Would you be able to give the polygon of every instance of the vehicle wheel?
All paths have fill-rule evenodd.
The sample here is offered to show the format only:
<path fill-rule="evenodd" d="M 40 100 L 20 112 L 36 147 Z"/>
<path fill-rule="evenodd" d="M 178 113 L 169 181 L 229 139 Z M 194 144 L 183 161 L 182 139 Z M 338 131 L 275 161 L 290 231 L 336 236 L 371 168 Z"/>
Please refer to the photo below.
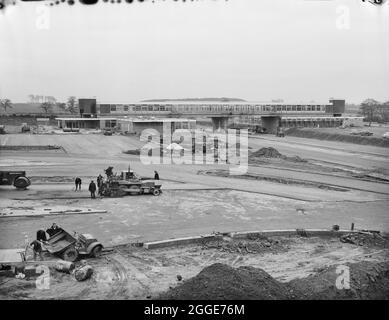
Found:
<path fill-rule="evenodd" d="M 30 185 L 30 180 L 26 177 L 19 177 L 14 180 L 14 186 L 19 189 L 24 189 Z"/>
<path fill-rule="evenodd" d="M 155 196 L 159 196 L 161 193 L 162 192 L 158 189 L 154 189 L 153 191 L 153 195 Z"/>
<path fill-rule="evenodd" d="M 94 247 L 90 255 L 91 255 L 91 256 L 96 258 L 101 256 L 102 251 L 102 247 L 103 246 L 99 245 L 95 247 Z"/>
<path fill-rule="evenodd" d="M 67 248 L 62 254 L 62 258 L 66 261 L 74 262 L 77 258 L 78 257 L 78 253 L 76 249 L 74 248 Z"/>

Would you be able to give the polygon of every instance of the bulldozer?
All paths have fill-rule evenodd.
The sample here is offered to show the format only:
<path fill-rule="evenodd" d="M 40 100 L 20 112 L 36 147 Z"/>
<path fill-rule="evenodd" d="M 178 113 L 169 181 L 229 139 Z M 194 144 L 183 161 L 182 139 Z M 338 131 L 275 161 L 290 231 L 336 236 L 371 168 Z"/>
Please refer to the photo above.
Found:
<path fill-rule="evenodd" d="M 110 167 L 104 171 L 107 175 L 107 179 L 101 183 L 99 190 L 101 196 L 108 197 L 121 197 L 126 195 L 130 195 L 153 194 L 154 196 L 158 196 L 162 193 L 161 186 L 158 180 L 146 179 L 142 178 L 138 176 L 131 170 L 123 171 L 119 174 L 114 174 L 112 170 L 114 167 Z"/>

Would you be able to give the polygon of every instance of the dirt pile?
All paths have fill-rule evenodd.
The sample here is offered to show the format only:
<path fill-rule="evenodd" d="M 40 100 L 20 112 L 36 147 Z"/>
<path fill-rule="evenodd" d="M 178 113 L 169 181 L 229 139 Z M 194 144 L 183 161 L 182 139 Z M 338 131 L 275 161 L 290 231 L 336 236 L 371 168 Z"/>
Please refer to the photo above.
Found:
<path fill-rule="evenodd" d="M 272 159 L 278 159 L 295 162 L 307 162 L 307 160 L 303 159 L 298 156 L 290 156 L 290 157 L 283 155 L 276 149 L 272 147 L 265 147 L 253 152 L 249 155 L 249 160 L 252 162 L 265 158 Z"/>
<path fill-rule="evenodd" d="M 293 280 L 288 283 L 295 291 L 301 294 L 300 299 L 328 300 L 331 299 L 364 300 L 389 299 L 389 262 L 377 263 L 366 261 L 358 263 L 347 264 L 341 268 L 349 268 L 350 281 L 349 282 L 350 287 L 341 289 L 337 288 L 337 280 L 340 275 L 345 273 L 343 269 L 337 271 L 338 266 L 332 266 L 306 278 Z"/>
<path fill-rule="evenodd" d="M 271 239 L 264 237 L 259 238 L 246 240 L 236 241 L 233 240 L 229 241 L 222 241 L 224 240 L 208 242 L 203 245 L 202 249 L 216 249 L 222 252 L 245 254 L 255 254 L 269 252 L 278 252 L 282 251 L 287 250 L 287 246 L 283 245 L 280 241 Z"/>
<path fill-rule="evenodd" d="M 360 246 L 367 246 L 380 247 L 389 248 L 389 240 L 381 236 L 379 233 L 375 232 L 370 233 L 364 232 L 360 232 L 356 233 L 352 233 L 346 234 L 340 237 L 341 242 L 354 244 Z"/>
<path fill-rule="evenodd" d="M 389 147 L 389 140 L 380 137 L 364 136 L 358 136 L 352 135 L 345 133 L 337 133 L 321 132 L 320 129 L 315 131 L 314 129 L 300 128 L 291 128 L 286 131 L 288 136 L 292 136 L 299 137 L 315 139 L 321 140 L 336 141 L 351 143 L 365 145 L 370 145 L 382 147 Z"/>
<path fill-rule="evenodd" d="M 123 151 L 121 152 L 125 154 L 136 155 L 140 155 L 140 149 L 137 149 L 133 150 L 129 150 Z"/>
<path fill-rule="evenodd" d="M 295 279 L 287 283 L 282 283 L 276 280 L 262 269 L 251 267 L 243 267 L 235 268 L 219 263 L 214 264 L 205 268 L 196 276 L 160 295 L 158 299 L 168 299 L 177 300 L 186 299 L 190 300 L 201 299 L 213 299 L 217 300 L 226 299 L 245 299 L 256 300 L 287 299 L 336 300 L 362 300 L 389 299 L 389 262 L 376 263 L 367 261 L 355 263 L 347 263 L 341 266 L 333 265 L 303 279 Z M 347 278 L 347 269 L 349 276 L 349 287 L 345 286 L 346 281 L 339 281 L 339 276 L 343 275 Z"/>
<path fill-rule="evenodd" d="M 270 147 L 264 147 L 254 152 L 249 156 L 252 157 L 258 157 L 275 158 L 281 158 L 282 156 L 282 155 L 277 149 Z"/>
<path fill-rule="evenodd" d="M 201 299 L 206 300 L 213 299 L 218 300 L 235 299 L 239 300 L 246 299 L 254 300 L 258 299 L 263 300 L 290 299 L 294 298 L 293 290 L 286 285 L 279 282 L 262 269 L 250 267 L 240 267 L 236 269 L 226 265 L 217 263 L 203 269 L 198 275 L 186 281 L 180 285 L 159 296 L 159 299 L 170 299 L 175 300 L 180 299 L 196 300 Z"/>

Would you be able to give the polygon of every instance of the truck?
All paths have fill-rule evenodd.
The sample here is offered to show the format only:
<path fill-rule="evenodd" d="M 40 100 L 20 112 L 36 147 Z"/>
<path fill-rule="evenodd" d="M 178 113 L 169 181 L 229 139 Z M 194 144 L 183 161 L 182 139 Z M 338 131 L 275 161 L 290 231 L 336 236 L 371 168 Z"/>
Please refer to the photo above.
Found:
<path fill-rule="evenodd" d="M 93 235 L 89 234 L 81 234 L 74 231 L 74 236 L 62 229 L 61 230 L 48 239 L 44 246 L 47 251 L 52 254 L 58 256 L 64 260 L 73 262 L 77 259 L 79 255 L 87 255 L 93 257 L 99 257 L 102 252 L 103 246 Z"/>

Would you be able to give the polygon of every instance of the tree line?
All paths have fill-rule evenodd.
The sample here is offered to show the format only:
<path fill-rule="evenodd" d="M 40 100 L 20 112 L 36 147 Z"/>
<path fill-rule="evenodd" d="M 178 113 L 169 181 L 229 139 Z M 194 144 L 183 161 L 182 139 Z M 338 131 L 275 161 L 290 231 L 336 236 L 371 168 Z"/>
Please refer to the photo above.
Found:
<path fill-rule="evenodd" d="M 389 122 L 389 101 L 388 101 L 381 103 L 374 99 L 365 99 L 361 104 L 359 110 L 359 114 L 363 116 L 365 120 L 365 121 L 369 122 L 369 126 L 373 122 L 384 123 Z"/>
<path fill-rule="evenodd" d="M 45 101 L 40 104 L 40 108 L 44 111 L 45 114 L 48 114 L 53 113 L 54 107 L 58 107 L 61 111 L 66 112 L 72 114 L 76 114 L 78 111 L 76 104 L 77 102 L 76 97 L 72 96 L 71 96 L 67 99 L 66 103 L 61 102 L 57 102 L 55 98 L 53 97 L 48 97 L 51 99 L 45 99 Z M 11 100 L 9 99 L 0 99 L 0 107 L 5 111 L 3 112 L 7 112 L 7 109 L 11 109 L 13 108 L 13 104 Z"/>

